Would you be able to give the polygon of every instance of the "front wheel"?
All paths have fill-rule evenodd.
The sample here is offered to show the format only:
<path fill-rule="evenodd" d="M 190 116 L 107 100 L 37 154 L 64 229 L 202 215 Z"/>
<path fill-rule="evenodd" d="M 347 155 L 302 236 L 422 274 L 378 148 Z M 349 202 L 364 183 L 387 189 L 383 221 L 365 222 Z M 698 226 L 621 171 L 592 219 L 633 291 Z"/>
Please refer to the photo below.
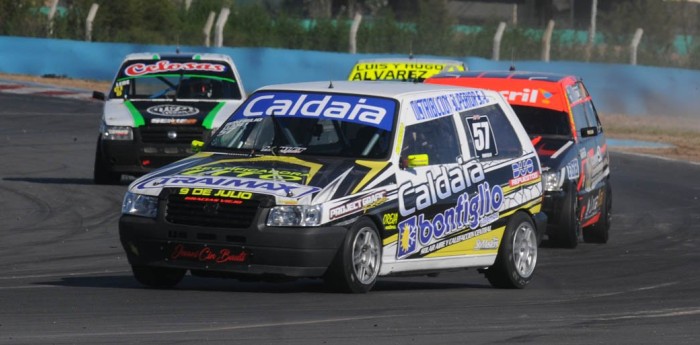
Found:
<path fill-rule="evenodd" d="M 578 194 L 574 185 L 572 184 L 569 189 L 567 197 L 562 208 L 560 227 L 558 227 L 555 233 L 550 237 L 556 246 L 566 248 L 576 248 L 581 234 L 581 225 L 578 212 Z"/>
<path fill-rule="evenodd" d="M 374 223 L 368 219 L 362 219 L 356 222 L 348 232 L 335 258 L 324 279 L 332 288 L 346 292 L 357 293 L 367 293 L 374 285 L 378 275 L 381 264 L 381 241 L 378 232 Z"/>
<path fill-rule="evenodd" d="M 139 283 L 152 288 L 171 288 L 178 284 L 183 278 L 187 270 L 174 268 L 160 267 L 136 266 L 132 266 L 132 271 L 134 276 Z"/>
<path fill-rule="evenodd" d="M 537 243 L 537 233 L 533 222 L 529 216 L 521 212 L 514 214 L 508 223 L 499 250 L 495 263 L 485 271 L 485 276 L 493 287 L 502 288 L 524 288 L 531 280 L 536 266 L 538 250 Z"/>

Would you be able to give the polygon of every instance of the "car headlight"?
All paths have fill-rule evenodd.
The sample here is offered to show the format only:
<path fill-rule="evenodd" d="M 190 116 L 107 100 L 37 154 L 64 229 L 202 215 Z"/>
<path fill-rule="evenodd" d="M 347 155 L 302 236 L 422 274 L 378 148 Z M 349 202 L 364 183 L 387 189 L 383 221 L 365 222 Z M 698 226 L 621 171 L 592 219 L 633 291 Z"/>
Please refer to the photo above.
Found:
<path fill-rule="evenodd" d="M 125 195 L 122 205 L 122 214 L 134 215 L 139 216 L 154 218 L 157 216 L 158 206 L 158 199 L 157 197 L 138 194 L 127 192 Z"/>
<path fill-rule="evenodd" d="M 100 127 L 101 138 L 104 140 L 133 140 L 133 131 L 131 127 L 125 126 L 111 126 L 107 125 L 103 122 Z"/>
<path fill-rule="evenodd" d="M 321 221 L 322 207 L 318 205 L 311 206 L 299 205 L 293 206 L 278 206 L 271 208 L 267 220 L 267 226 L 315 226 L 319 225 Z"/>
<path fill-rule="evenodd" d="M 555 171 L 547 171 L 542 173 L 544 186 L 545 191 L 561 191 L 563 183 L 566 175 L 565 168 Z"/>

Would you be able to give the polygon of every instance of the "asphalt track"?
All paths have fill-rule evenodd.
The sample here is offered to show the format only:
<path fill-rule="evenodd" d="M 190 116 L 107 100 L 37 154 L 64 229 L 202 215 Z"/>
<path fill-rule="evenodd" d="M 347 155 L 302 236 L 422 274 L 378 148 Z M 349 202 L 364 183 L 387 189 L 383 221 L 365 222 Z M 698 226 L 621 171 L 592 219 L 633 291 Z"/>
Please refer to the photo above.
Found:
<path fill-rule="evenodd" d="M 524 290 L 502 290 L 491 288 L 484 277 L 473 270 L 446 273 L 435 277 L 383 278 L 368 295 L 328 293 L 317 279 L 280 283 L 259 283 L 188 277 L 174 290 L 143 289 L 132 277 L 118 241 L 117 226 L 121 200 L 126 187 L 92 185 L 92 166 L 101 104 L 95 102 L 0 94 L 0 344 L 92 344 L 135 343 L 192 344 L 196 343 L 255 344 L 694 344 L 700 343 L 700 165 L 614 153 L 611 158 L 614 195 L 614 216 L 610 242 L 605 245 L 582 244 L 576 249 L 541 248 L 534 282 Z"/>

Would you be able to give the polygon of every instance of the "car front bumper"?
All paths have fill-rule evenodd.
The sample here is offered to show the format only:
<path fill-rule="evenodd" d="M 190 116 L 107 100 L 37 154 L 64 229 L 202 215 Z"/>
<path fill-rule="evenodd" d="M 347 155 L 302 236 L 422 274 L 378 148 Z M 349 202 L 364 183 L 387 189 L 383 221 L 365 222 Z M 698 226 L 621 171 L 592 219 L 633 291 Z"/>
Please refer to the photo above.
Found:
<path fill-rule="evenodd" d="M 119 222 L 120 241 L 125 250 L 130 264 L 136 266 L 168 267 L 185 269 L 207 273 L 229 273 L 235 276 L 262 275 L 297 277 L 319 277 L 323 275 L 332 262 L 345 237 L 347 228 L 340 226 L 306 227 L 267 227 L 264 223 L 258 222 L 245 229 L 231 229 L 172 224 L 160 219 L 123 215 Z"/>

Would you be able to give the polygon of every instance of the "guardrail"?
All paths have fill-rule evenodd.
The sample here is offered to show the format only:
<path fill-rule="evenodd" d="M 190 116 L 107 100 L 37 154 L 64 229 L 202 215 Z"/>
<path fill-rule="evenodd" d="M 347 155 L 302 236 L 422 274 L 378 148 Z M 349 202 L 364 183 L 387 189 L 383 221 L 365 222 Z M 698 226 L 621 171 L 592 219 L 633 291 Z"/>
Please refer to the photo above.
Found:
<path fill-rule="evenodd" d="M 79 41 L 0 36 L 0 72 L 6 73 L 36 75 L 55 74 L 77 79 L 112 80 L 124 55 L 134 52 L 175 52 L 178 47 L 183 52 L 210 52 L 228 54 L 233 58 L 241 74 L 244 86 L 250 91 L 269 84 L 305 81 L 346 79 L 351 68 L 358 59 L 399 56 L 395 54 L 356 54 L 265 48 L 244 48 L 187 46 L 183 47 L 170 46 L 87 42 Z M 516 69 L 572 74 L 583 77 L 600 111 L 607 113 L 618 113 L 634 115 L 669 115 L 700 116 L 700 96 L 700 71 L 657 67 L 559 61 L 553 62 L 531 61 L 514 61 Z M 512 61 L 495 61 L 479 58 L 463 58 L 471 70 L 508 70 Z"/>

